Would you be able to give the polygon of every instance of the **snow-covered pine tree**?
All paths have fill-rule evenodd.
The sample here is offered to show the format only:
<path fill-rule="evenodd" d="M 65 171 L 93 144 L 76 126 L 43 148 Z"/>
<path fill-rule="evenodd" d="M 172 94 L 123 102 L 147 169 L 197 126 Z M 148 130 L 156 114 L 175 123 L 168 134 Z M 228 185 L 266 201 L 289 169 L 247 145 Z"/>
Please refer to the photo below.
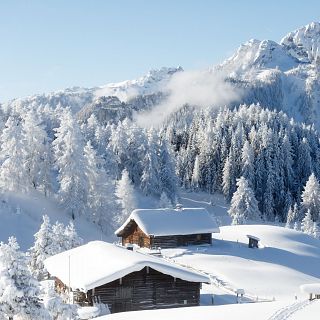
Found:
<path fill-rule="evenodd" d="M 68 225 L 66 227 L 64 233 L 66 239 L 65 242 L 65 246 L 66 250 L 68 250 L 79 246 L 82 245 L 83 241 L 83 240 L 78 234 L 75 228 L 73 221 L 70 221 Z"/>
<path fill-rule="evenodd" d="M 4 243 L 0 243 L 0 312 L 9 319 L 13 320 L 14 317 L 19 316 L 19 318 L 32 320 L 35 319 L 47 319 L 47 314 L 39 298 L 39 284 L 36 279 L 33 278 L 27 266 L 26 256 L 21 252 L 15 237 L 10 237 L 7 244 Z"/>
<path fill-rule="evenodd" d="M 47 272 L 45 268 L 43 263 L 46 258 L 50 257 L 53 253 L 52 249 L 53 245 L 53 239 L 52 228 L 49 217 L 46 215 L 43 216 L 43 221 L 38 232 L 34 234 L 35 241 L 34 245 L 28 251 L 29 260 L 29 264 L 30 270 L 33 276 L 39 280 L 43 280 L 47 276 Z"/>
<path fill-rule="evenodd" d="M 167 196 L 165 192 L 162 192 L 162 193 L 160 197 L 159 204 L 159 208 L 172 208 L 173 206 L 171 201 L 168 196 Z"/>
<path fill-rule="evenodd" d="M 23 148 L 21 151 L 21 155 L 23 159 L 25 168 L 28 175 L 30 183 L 32 184 L 33 188 L 43 191 L 45 195 L 51 192 L 52 187 L 50 162 L 51 160 L 50 148 L 47 134 L 44 127 L 36 117 L 34 111 L 32 110 L 23 115 L 22 130 Z"/>
<path fill-rule="evenodd" d="M 70 111 L 68 109 L 62 113 L 60 127 L 56 129 L 56 138 L 53 142 L 54 154 L 56 166 L 59 172 L 58 175 L 58 180 L 60 184 L 59 197 L 61 202 L 62 202 L 74 220 L 76 216 L 86 215 L 87 211 L 87 200 L 88 180 L 86 174 L 86 161 L 83 153 L 84 147 L 83 139 L 77 122 L 74 119 Z"/>
<path fill-rule="evenodd" d="M 293 228 L 293 225 L 295 221 L 294 212 L 291 206 L 290 206 L 288 211 L 287 214 L 286 227 L 287 228 Z"/>
<path fill-rule="evenodd" d="M 44 305 L 50 316 L 50 320 L 60 320 L 73 319 L 77 319 L 77 306 L 74 304 L 66 304 L 63 300 L 61 296 L 56 292 L 55 288 L 54 281 L 48 281 L 42 291 L 44 298 Z"/>
<path fill-rule="evenodd" d="M 231 199 L 235 191 L 236 187 L 236 178 L 234 170 L 235 168 L 234 156 L 232 150 L 230 150 L 230 152 L 226 160 L 223 168 L 223 172 L 222 189 L 225 196 L 227 200 Z"/>
<path fill-rule="evenodd" d="M 98 224 L 101 228 L 105 229 L 108 224 L 112 221 L 111 213 L 113 212 L 116 205 L 113 197 L 114 191 L 114 187 L 112 183 L 112 179 L 107 175 L 104 169 L 102 159 L 99 158 L 96 153 L 92 146 L 90 141 L 88 141 L 84 149 L 84 154 L 86 161 L 86 174 L 89 186 L 87 199 L 89 208 L 91 213 L 91 217 L 90 217 L 93 222 Z M 108 210 L 104 210 L 107 206 Z"/>
<path fill-rule="evenodd" d="M 164 138 L 160 138 L 160 147 L 159 162 L 160 170 L 159 168 L 160 189 L 161 193 L 165 192 L 169 198 L 173 201 L 177 195 L 177 182 L 174 165 L 172 161 L 172 157 L 169 151 L 166 140 Z"/>
<path fill-rule="evenodd" d="M 311 211 L 312 210 L 308 209 L 301 223 L 301 231 L 309 235 L 312 235 L 313 233 L 313 225 L 314 223 L 312 218 Z"/>
<path fill-rule="evenodd" d="M 254 185 L 254 155 L 252 147 L 249 142 L 250 141 L 246 140 L 242 149 L 241 159 L 242 161 L 242 176 L 247 180 L 250 187 L 252 188 Z"/>
<path fill-rule="evenodd" d="M 130 214 L 136 207 L 136 199 L 134 187 L 129 177 L 128 171 L 125 168 L 122 172 L 122 176 L 121 178 L 117 183 L 115 193 L 118 199 L 118 203 L 119 203 L 122 209 L 121 216 L 115 218 L 117 223 L 122 223 Z"/>
<path fill-rule="evenodd" d="M 18 192 L 28 192 L 32 187 L 25 165 L 23 157 L 20 151 L 24 150 L 24 146 L 22 140 L 21 125 L 17 119 L 10 116 L 6 122 L 5 127 L 2 132 L 0 139 L 1 146 L 0 149 L 1 166 L 0 167 L 0 186 L 2 190 L 6 190 Z"/>
<path fill-rule="evenodd" d="M 314 238 L 319 239 L 320 239 L 320 229 L 317 223 L 318 222 L 314 222 L 313 224 L 312 235 Z"/>
<path fill-rule="evenodd" d="M 253 191 L 249 186 L 248 181 L 244 177 L 240 177 L 237 182 L 237 189 L 232 198 L 230 208 L 228 212 L 232 219 L 232 224 L 245 224 L 248 220 L 252 220 L 256 221 L 260 218 L 260 214 L 257 201 L 254 195 Z"/>
<path fill-rule="evenodd" d="M 140 187 L 144 194 L 148 196 L 149 195 L 158 196 L 160 195 L 159 172 L 160 168 L 159 161 L 159 144 L 158 142 L 159 138 L 155 130 L 151 129 L 148 133 L 148 140 L 146 152 L 142 162 L 143 172 L 141 178 Z"/>
<path fill-rule="evenodd" d="M 304 190 L 301 197 L 302 199 L 301 206 L 302 212 L 305 214 L 309 209 L 311 214 L 313 221 L 318 221 L 319 219 L 320 207 L 320 186 L 318 181 L 313 172 L 309 177 L 309 178 L 304 188 Z"/>
<path fill-rule="evenodd" d="M 197 155 L 195 159 L 193 170 L 192 176 L 191 179 L 191 187 L 195 189 L 196 190 L 198 190 L 199 186 L 200 174 L 200 169 L 199 156 Z"/>

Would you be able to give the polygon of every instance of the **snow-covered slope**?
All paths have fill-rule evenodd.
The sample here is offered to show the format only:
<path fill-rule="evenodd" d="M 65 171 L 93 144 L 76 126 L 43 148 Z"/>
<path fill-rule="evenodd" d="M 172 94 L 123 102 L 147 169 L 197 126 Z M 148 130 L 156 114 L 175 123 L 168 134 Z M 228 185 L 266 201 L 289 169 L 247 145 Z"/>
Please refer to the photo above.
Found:
<path fill-rule="evenodd" d="M 229 289 L 243 288 L 250 297 L 256 297 L 271 300 L 293 300 L 295 295 L 302 299 L 306 296 L 300 292 L 299 286 L 303 284 L 320 282 L 320 241 L 300 232 L 280 227 L 267 225 L 245 225 L 241 226 L 230 226 L 220 227 L 220 234 L 213 234 L 213 246 L 200 250 L 193 248 L 167 249 L 163 251 L 166 256 L 171 257 L 177 262 L 194 268 L 198 270 L 202 270 L 223 283 Z M 259 249 L 249 249 L 247 235 L 253 235 L 261 239 Z"/>
<path fill-rule="evenodd" d="M 42 221 L 42 215 L 46 214 L 49 216 L 52 223 L 58 221 L 66 225 L 69 223 L 70 217 L 59 205 L 56 201 L 44 197 L 40 193 L 28 194 L 6 193 L 5 195 L 1 194 L 0 201 L 0 241 L 6 242 L 10 236 L 15 236 L 22 250 L 26 250 L 32 246 L 34 241 L 33 235 L 38 231 Z M 74 221 L 76 229 L 85 242 L 92 240 L 99 240 L 112 241 L 116 240 L 115 237 L 108 237 L 99 230 L 98 226 L 94 225 L 83 218 L 79 218 Z"/>

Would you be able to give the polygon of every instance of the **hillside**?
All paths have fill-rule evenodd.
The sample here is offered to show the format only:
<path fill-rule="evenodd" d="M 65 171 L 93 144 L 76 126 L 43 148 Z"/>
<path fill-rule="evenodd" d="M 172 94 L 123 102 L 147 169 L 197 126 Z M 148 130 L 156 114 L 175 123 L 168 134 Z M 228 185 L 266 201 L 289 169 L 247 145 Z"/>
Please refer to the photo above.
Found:
<path fill-rule="evenodd" d="M 320 282 L 320 241 L 297 231 L 276 226 L 264 225 L 244 225 L 242 226 L 230 226 L 220 227 L 220 234 L 213 234 L 213 247 L 206 246 L 171 249 L 163 249 L 162 252 L 166 257 L 175 262 L 210 275 L 213 280 L 212 285 L 203 285 L 201 293 L 201 307 L 150 311 L 130 312 L 125 314 L 126 319 L 161 319 L 165 318 L 180 319 L 193 319 L 197 318 L 206 319 L 250 319 L 254 313 L 262 320 L 307 319 L 314 319 L 320 308 L 318 301 L 308 302 L 306 294 L 300 292 L 299 285 L 307 283 Z M 261 239 L 259 249 L 248 249 L 247 244 L 247 234 L 255 235 Z M 245 289 L 245 296 L 244 301 L 251 301 L 256 303 L 236 304 L 235 290 L 240 288 Z M 97 319 L 122 319 L 123 313 Z M 215 306 L 210 306 L 213 293 Z"/>

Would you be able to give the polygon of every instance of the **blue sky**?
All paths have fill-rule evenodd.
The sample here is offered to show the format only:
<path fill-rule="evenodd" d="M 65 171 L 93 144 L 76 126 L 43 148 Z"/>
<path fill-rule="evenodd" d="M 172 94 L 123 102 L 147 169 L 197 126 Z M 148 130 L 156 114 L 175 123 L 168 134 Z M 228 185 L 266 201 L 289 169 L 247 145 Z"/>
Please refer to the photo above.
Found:
<path fill-rule="evenodd" d="M 312 21 L 320 21 L 320 0 L 310 0 L 303 2 L 296 0 L 270 0 L 266 1 L 250 0 L 116 0 L 55 0 L 49 1 L 37 0 L 5 0 L 0 2 L 0 101 L 32 94 L 47 92 L 73 86 L 83 86 L 87 87 L 136 78 L 142 75 L 152 68 L 181 65 L 188 70 L 208 67 L 222 61 L 233 53 L 240 44 L 252 38 L 279 40 L 289 32 Z"/>

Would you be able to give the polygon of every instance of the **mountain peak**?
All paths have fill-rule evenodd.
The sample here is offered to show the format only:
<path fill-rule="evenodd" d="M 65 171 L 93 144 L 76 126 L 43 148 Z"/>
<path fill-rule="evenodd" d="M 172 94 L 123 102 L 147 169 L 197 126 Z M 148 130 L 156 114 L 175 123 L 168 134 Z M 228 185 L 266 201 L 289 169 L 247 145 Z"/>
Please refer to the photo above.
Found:
<path fill-rule="evenodd" d="M 303 63 L 312 63 L 317 61 L 320 53 L 320 22 L 313 22 L 292 32 L 285 36 L 281 41 L 281 45 L 285 47 L 289 54 Z"/>

